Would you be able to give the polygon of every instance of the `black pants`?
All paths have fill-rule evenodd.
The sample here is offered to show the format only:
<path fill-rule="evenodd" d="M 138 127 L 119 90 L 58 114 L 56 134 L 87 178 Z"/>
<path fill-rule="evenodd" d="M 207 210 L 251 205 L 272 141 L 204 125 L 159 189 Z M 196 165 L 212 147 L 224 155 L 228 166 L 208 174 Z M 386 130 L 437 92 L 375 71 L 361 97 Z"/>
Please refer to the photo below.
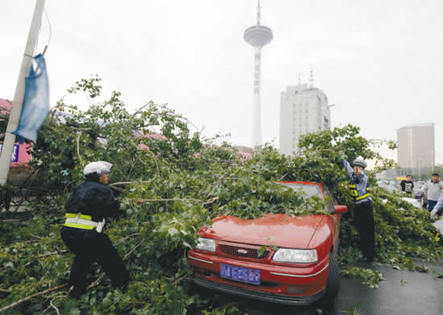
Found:
<path fill-rule="evenodd" d="M 70 282 L 78 292 L 85 292 L 87 284 L 86 278 L 89 268 L 93 262 L 97 262 L 111 280 L 113 285 L 118 286 L 125 286 L 129 280 L 129 274 L 122 260 L 106 234 L 98 233 L 94 230 L 93 231 L 73 228 L 63 227 L 61 232 L 61 236 L 68 249 L 76 255 L 71 268 Z"/>
<path fill-rule="evenodd" d="M 360 246 L 363 253 L 368 260 L 371 261 L 374 259 L 375 253 L 375 238 L 374 223 L 373 206 L 373 202 L 369 200 L 359 204 L 354 204 L 354 221 L 360 236 Z"/>
<path fill-rule="evenodd" d="M 427 209 L 430 211 L 432 211 L 434 207 L 437 203 L 439 201 L 434 200 L 436 201 L 432 200 L 428 200 L 427 203 Z"/>

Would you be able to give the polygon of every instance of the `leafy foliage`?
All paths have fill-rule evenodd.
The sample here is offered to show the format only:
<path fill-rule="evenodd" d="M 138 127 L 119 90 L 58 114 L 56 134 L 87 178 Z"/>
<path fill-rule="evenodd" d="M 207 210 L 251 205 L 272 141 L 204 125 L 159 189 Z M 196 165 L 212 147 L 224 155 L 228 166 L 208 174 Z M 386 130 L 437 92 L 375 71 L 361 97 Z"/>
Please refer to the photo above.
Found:
<path fill-rule="evenodd" d="M 186 255 L 187 249 L 194 246 L 198 229 L 219 215 L 234 215 L 244 218 L 257 218 L 266 213 L 286 213 L 292 215 L 323 212 L 324 205 L 318 200 L 307 200 L 301 194 L 292 192 L 272 182 L 278 180 L 322 181 L 327 184 L 339 202 L 348 205 L 352 203 L 346 191 L 347 175 L 342 166 L 342 158 L 354 159 L 358 156 L 368 159 L 377 159 L 380 165 L 392 165 L 370 150 L 370 142 L 359 135 L 359 127 L 348 126 L 305 136 L 299 141 L 304 153 L 294 158 L 281 155 L 271 145 L 254 152 L 252 159 L 243 159 L 236 148 L 227 143 L 216 145 L 213 140 L 203 140 L 197 132 L 192 132 L 186 119 L 167 107 L 148 103 L 133 113 L 127 111 L 118 92 L 113 92 L 110 99 L 100 100 L 101 89 L 99 77 L 78 81 L 69 94 L 84 93 L 93 103 L 85 112 L 61 99 L 43 126 L 34 149 L 32 166 L 39 174 L 37 184 L 43 193 L 27 206 L 33 215 L 33 220 L 2 225 L 0 229 L 0 309 L 26 296 L 66 283 L 72 258 L 59 237 L 64 211 L 63 206 L 69 192 L 82 178 L 82 169 L 88 161 L 107 160 L 115 165 L 109 181 L 124 183 L 125 192 L 118 196 L 122 205 L 122 215 L 108 225 L 106 232 L 126 262 L 132 278 L 127 293 L 112 288 L 110 283 L 96 267 L 92 272 L 90 290 L 78 301 L 67 297 L 66 288 L 36 297 L 9 310 L 10 314 L 17 314 L 58 310 L 65 314 L 93 313 L 170 314 L 184 314 L 189 310 L 199 311 L 204 314 L 237 314 L 242 311 L 233 305 L 213 306 L 211 300 L 188 292 L 186 280 L 189 276 Z M 375 205 L 377 260 L 401 268 L 415 269 L 412 258 L 417 257 L 433 260 L 442 258 L 441 245 L 434 239 L 436 231 L 425 211 L 415 208 L 381 189 L 371 180 Z M 342 221 L 340 262 L 344 267 L 344 275 L 360 276 L 364 282 L 374 287 L 383 278 L 378 272 L 351 266 L 360 258 L 357 233 L 348 214 Z"/>
<path fill-rule="evenodd" d="M 378 286 L 379 281 L 383 280 L 383 274 L 379 271 L 367 268 L 360 267 L 354 266 L 346 266 L 341 272 L 342 275 L 349 277 L 359 277 L 362 281 L 362 283 L 367 285 L 372 288 L 377 288 Z"/>

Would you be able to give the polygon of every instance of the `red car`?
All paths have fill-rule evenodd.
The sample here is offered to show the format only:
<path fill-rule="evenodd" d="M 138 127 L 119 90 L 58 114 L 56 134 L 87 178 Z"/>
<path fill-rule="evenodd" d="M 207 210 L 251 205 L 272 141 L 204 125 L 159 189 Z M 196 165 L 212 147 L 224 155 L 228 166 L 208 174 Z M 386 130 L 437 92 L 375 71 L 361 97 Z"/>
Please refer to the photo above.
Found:
<path fill-rule="evenodd" d="M 276 182 L 278 183 L 305 192 L 308 197 L 316 195 L 325 200 L 330 214 L 294 217 L 284 214 L 268 214 L 260 218 L 247 220 L 231 216 L 223 216 L 215 218 L 211 227 L 199 229 L 198 245 L 188 253 L 189 263 L 193 270 L 193 282 L 198 286 L 223 292 L 264 301 L 293 305 L 304 305 L 311 304 L 323 297 L 330 299 L 335 297 L 339 288 L 339 268 L 335 257 L 339 243 L 340 215 L 348 210 L 346 206 L 336 205 L 324 184 L 312 182 Z"/>

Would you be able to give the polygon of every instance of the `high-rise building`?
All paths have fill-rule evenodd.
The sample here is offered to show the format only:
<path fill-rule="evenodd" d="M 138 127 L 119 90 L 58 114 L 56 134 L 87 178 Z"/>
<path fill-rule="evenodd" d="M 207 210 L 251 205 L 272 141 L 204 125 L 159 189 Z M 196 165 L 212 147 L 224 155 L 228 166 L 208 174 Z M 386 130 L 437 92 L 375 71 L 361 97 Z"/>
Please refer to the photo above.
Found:
<path fill-rule="evenodd" d="M 271 29 L 260 24 L 261 16 L 260 0 L 258 0 L 257 13 L 257 24 L 246 29 L 244 33 L 244 40 L 249 44 L 254 47 L 255 52 L 254 61 L 254 86 L 253 91 L 254 95 L 253 112 L 252 146 L 258 146 L 262 144 L 261 125 L 261 107 L 260 88 L 261 66 L 261 53 L 262 47 L 269 43 L 273 38 L 273 34 Z"/>
<path fill-rule="evenodd" d="M 312 86 L 312 81 L 311 84 L 299 84 L 295 86 L 288 86 L 286 90 L 281 93 L 280 116 L 280 152 L 289 155 L 296 155 L 298 152 L 298 142 L 301 135 L 328 129 L 331 127 L 330 108 L 326 94 L 321 90 Z"/>
<path fill-rule="evenodd" d="M 403 127 L 397 130 L 398 160 L 399 166 L 402 168 L 416 169 L 431 168 L 435 166 L 435 150 L 434 127 L 434 123 L 424 123 L 422 124 L 416 124 Z"/>

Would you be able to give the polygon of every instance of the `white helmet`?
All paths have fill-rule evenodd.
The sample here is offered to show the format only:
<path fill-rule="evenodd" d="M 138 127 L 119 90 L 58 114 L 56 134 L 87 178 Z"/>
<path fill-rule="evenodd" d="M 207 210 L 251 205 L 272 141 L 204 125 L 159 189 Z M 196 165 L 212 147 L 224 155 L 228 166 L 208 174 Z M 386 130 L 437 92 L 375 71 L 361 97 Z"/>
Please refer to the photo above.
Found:
<path fill-rule="evenodd" d="M 82 173 L 86 176 L 87 175 L 96 173 L 101 176 L 101 175 L 110 173 L 112 165 L 111 163 L 104 161 L 95 161 L 97 162 L 92 162 L 87 164 L 84 169 Z"/>

